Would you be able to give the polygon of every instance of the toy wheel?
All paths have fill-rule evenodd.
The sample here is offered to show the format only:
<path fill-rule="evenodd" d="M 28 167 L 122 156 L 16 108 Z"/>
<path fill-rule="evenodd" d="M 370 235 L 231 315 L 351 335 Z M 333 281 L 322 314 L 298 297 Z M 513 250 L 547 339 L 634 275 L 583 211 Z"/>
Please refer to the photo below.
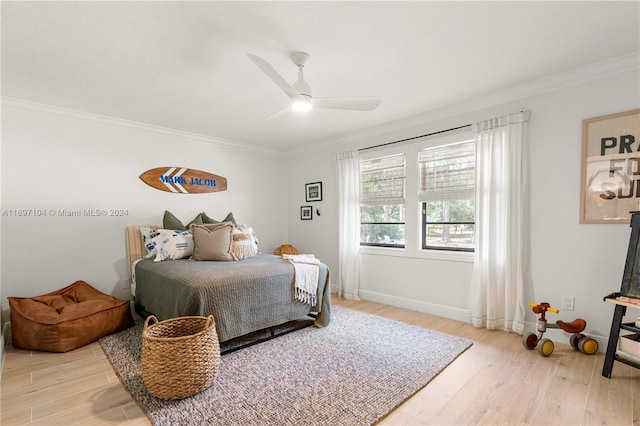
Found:
<path fill-rule="evenodd" d="M 578 344 L 580 352 L 589 355 L 596 353 L 598 350 L 598 344 L 596 340 L 583 336 L 580 340 Z"/>
<path fill-rule="evenodd" d="M 547 339 L 542 339 L 538 348 L 538 352 L 544 357 L 547 357 L 553 353 L 554 349 L 554 344 L 551 340 Z"/>
<path fill-rule="evenodd" d="M 572 334 L 570 337 L 570 343 L 573 348 L 578 351 L 580 351 L 579 346 L 579 342 L 584 336 L 584 335 L 579 333 L 577 334 Z"/>
<path fill-rule="evenodd" d="M 533 350 L 537 345 L 538 342 L 537 335 L 531 332 L 524 335 L 522 341 L 524 347 L 529 350 Z"/>

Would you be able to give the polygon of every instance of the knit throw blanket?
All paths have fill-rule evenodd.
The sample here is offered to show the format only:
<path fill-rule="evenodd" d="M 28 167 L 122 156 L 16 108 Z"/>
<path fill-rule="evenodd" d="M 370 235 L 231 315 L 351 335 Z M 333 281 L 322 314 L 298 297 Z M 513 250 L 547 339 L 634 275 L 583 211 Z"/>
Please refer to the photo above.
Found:
<path fill-rule="evenodd" d="M 320 260 L 316 258 L 313 254 L 303 254 L 295 255 L 283 254 L 282 257 L 293 265 L 294 269 L 294 278 L 295 298 L 300 301 L 315 307 L 317 301 L 316 299 L 319 271 Z"/>

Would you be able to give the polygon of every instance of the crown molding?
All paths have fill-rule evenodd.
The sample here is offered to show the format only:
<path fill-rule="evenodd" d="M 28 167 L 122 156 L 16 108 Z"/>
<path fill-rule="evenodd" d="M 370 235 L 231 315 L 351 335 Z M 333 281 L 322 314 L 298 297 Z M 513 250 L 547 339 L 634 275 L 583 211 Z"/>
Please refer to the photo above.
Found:
<path fill-rule="evenodd" d="M 353 145 L 359 142 L 366 143 L 367 139 L 423 126 L 427 124 L 511 102 L 606 77 L 634 70 L 640 69 L 640 51 L 618 57 L 547 77 L 500 89 L 444 107 L 390 122 L 385 123 L 363 130 L 343 135 L 322 141 L 312 147 L 306 147 L 287 153 L 286 157 L 294 157 L 344 145 Z"/>
<path fill-rule="evenodd" d="M 38 103 L 16 98 L 1 96 L 0 101 L 2 110 L 10 110 L 24 113 L 40 115 L 54 118 L 101 125 L 127 130 L 140 131 L 168 137 L 186 139 L 193 142 L 204 143 L 222 148 L 278 157 L 282 157 L 281 151 L 224 139 L 207 136 L 189 132 L 123 119 L 50 105 Z"/>
<path fill-rule="evenodd" d="M 149 124 L 49 105 L 4 96 L 0 98 L 2 109 L 11 110 L 63 119 L 86 122 L 130 130 L 141 131 L 169 137 L 187 139 L 195 142 L 211 144 L 222 148 L 283 158 L 291 158 L 345 145 L 349 145 L 375 137 L 422 126 L 431 123 L 533 96 L 640 68 L 640 52 L 633 53 L 554 75 L 498 90 L 441 108 L 425 112 L 398 120 L 385 123 L 363 130 L 353 132 L 319 142 L 312 146 L 286 151 L 258 146 Z"/>

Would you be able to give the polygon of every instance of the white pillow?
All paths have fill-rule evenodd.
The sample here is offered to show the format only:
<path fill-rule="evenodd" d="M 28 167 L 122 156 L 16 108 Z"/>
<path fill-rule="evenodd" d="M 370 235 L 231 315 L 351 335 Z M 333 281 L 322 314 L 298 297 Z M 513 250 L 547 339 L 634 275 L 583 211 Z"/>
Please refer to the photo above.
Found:
<path fill-rule="evenodd" d="M 232 240 L 230 252 L 234 260 L 238 261 L 256 255 L 258 252 L 257 243 L 258 245 L 258 240 L 252 228 L 246 225 L 241 225 L 234 228 L 231 235 L 231 240 Z"/>
<path fill-rule="evenodd" d="M 193 254 L 194 246 L 194 241 L 191 231 L 187 230 L 175 230 L 157 229 L 157 236 L 153 237 L 147 247 L 151 245 L 154 247 L 156 256 L 153 262 L 159 262 L 165 260 L 175 260 L 190 256 Z"/>

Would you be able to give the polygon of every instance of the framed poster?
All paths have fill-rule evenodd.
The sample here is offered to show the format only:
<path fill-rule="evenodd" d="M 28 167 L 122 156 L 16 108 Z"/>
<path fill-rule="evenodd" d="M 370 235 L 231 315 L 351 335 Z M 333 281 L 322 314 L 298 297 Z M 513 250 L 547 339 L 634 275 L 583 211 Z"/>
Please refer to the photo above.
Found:
<path fill-rule="evenodd" d="M 581 183 L 580 223 L 619 223 L 630 224 L 631 212 L 640 210 L 640 109 L 582 120 L 582 158 Z"/>
<path fill-rule="evenodd" d="M 301 209 L 301 220 L 312 220 L 312 216 L 313 214 L 312 210 L 312 206 L 302 206 Z"/>
<path fill-rule="evenodd" d="M 306 202 L 322 201 L 322 182 L 317 182 L 313 183 L 306 183 L 305 188 Z"/>

